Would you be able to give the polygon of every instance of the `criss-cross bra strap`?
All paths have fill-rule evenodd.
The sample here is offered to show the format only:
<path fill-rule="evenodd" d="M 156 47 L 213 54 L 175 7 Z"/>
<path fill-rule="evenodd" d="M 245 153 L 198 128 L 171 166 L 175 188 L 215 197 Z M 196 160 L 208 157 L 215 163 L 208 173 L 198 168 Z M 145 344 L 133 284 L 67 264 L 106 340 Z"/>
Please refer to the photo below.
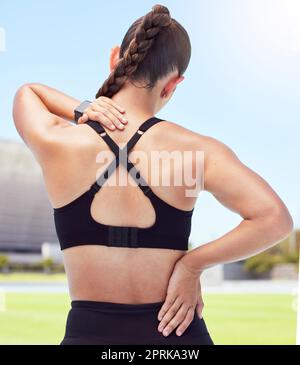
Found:
<path fill-rule="evenodd" d="M 117 158 L 119 157 L 119 148 L 112 138 L 107 134 L 105 130 L 99 123 L 100 122 L 92 121 L 91 120 L 86 123 L 87 124 L 95 130 L 102 138 L 110 148 Z"/>
<path fill-rule="evenodd" d="M 90 187 L 95 193 L 99 191 L 105 182 L 114 171 L 118 167 L 120 163 L 124 166 L 146 196 L 151 190 L 147 183 L 140 174 L 140 173 L 129 159 L 128 154 L 135 145 L 142 135 L 150 128 L 154 125 L 163 120 L 155 117 L 151 117 L 143 123 L 135 133 L 130 139 L 123 149 L 120 150 L 118 146 L 111 138 L 106 132 L 104 128 L 97 122 L 91 121 L 85 122 L 101 136 L 108 146 L 116 156 L 115 160 L 113 160 L 105 171 L 98 177 L 96 182 Z"/>
<path fill-rule="evenodd" d="M 161 121 L 163 121 L 163 119 L 153 117 L 142 123 L 142 124 L 132 137 L 131 137 L 126 146 L 125 146 L 128 152 L 132 151 L 131 150 L 143 134 L 154 125 Z"/>

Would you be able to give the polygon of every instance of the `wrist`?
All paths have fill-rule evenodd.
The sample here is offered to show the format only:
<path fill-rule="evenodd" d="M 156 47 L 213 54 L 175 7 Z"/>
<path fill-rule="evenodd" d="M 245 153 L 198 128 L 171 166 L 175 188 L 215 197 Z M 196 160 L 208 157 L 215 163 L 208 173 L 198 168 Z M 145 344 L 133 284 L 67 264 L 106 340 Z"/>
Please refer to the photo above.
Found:
<path fill-rule="evenodd" d="M 178 262 L 193 276 L 200 277 L 203 271 L 203 269 L 202 268 L 197 266 L 197 267 L 194 266 L 190 258 L 187 253 L 186 255 L 181 258 Z"/>
<path fill-rule="evenodd" d="M 91 102 L 87 100 L 85 100 L 85 101 L 81 103 L 75 108 L 74 113 L 74 120 L 77 124 L 79 118 L 83 115 L 84 111 L 85 110 L 90 106 Z"/>

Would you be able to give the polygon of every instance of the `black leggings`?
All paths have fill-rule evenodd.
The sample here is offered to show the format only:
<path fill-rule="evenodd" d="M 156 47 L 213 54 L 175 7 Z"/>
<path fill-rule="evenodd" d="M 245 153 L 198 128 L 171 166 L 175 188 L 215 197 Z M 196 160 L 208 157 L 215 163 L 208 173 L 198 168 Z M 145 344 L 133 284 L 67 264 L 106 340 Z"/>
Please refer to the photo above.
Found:
<path fill-rule="evenodd" d="M 140 304 L 133 304 L 87 301 L 71 301 L 71 308 L 68 314 L 65 336 L 60 345 L 157 345 L 170 344 L 179 345 L 213 345 L 213 342 L 208 332 L 204 319 L 200 319 L 195 311 L 193 320 L 185 332 L 180 336 L 176 335 L 175 330 L 167 337 L 157 330 L 159 322 L 157 318 L 158 313 L 164 302 L 160 302 Z"/>

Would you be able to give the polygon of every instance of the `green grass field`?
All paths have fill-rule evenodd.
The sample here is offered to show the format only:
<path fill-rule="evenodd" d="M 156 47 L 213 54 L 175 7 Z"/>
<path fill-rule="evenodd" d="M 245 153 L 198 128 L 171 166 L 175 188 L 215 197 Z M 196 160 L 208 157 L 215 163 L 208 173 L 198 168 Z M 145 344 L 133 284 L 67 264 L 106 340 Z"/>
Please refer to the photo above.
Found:
<path fill-rule="evenodd" d="M 56 273 L 46 274 L 38 272 L 14 272 L 10 273 L 0 273 L 0 285 L 1 283 L 2 282 L 13 283 L 17 282 L 24 283 L 40 282 L 47 283 L 67 282 L 66 275 L 63 273 Z"/>
<path fill-rule="evenodd" d="M 294 296 L 285 294 L 207 294 L 204 298 L 205 305 L 204 316 L 207 325 L 215 344 L 295 344 L 296 330 L 296 313 L 293 307 Z M 69 297 L 65 294 L 7 293 L 6 298 L 7 310 L 0 312 L 0 344 L 59 344 L 64 334 L 65 321 L 69 307 Z"/>

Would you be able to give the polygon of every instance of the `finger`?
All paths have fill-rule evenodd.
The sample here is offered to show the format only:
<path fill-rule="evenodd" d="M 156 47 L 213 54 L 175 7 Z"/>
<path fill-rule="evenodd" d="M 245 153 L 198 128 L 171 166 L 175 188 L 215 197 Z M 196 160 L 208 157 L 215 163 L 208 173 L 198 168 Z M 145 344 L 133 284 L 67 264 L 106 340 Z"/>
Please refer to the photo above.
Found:
<path fill-rule="evenodd" d="M 122 130 L 124 129 L 124 125 L 121 122 L 111 111 L 106 109 L 107 108 L 102 108 L 102 110 L 98 113 L 101 113 L 109 119 L 114 126 L 120 130 Z"/>
<path fill-rule="evenodd" d="M 88 114 L 87 113 L 83 113 L 82 118 L 81 116 L 82 122 L 82 123 L 86 123 L 89 119 Z"/>
<path fill-rule="evenodd" d="M 106 103 L 110 105 L 116 109 L 121 113 L 125 113 L 125 109 L 111 99 L 107 97 L 103 96 L 99 97 L 101 98 L 96 99 L 97 104 L 99 102 L 101 103 L 102 102 Z"/>
<path fill-rule="evenodd" d="M 108 119 L 109 119 L 114 126 L 120 130 L 122 130 L 124 129 L 124 125 L 108 110 L 105 108 L 101 108 L 101 111 L 98 112 L 103 115 Z"/>
<path fill-rule="evenodd" d="M 161 332 L 164 330 L 164 329 L 176 314 L 180 307 L 182 303 L 180 302 L 179 297 L 168 310 L 163 317 L 158 327 L 158 331 Z"/>
<path fill-rule="evenodd" d="M 122 125 L 127 123 L 127 119 L 120 113 L 118 111 L 108 104 L 104 104 L 104 106 L 96 105 L 98 104 L 93 104 L 91 108 L 92 108 L 93 111 L 100 112 L 104 113 L 117 127 L 119 126 L 123 130 Z"/>
<path fill-rule="evenodd" d="M 126 111 L 125 110 L 125 109 L 117 104 L 112 100 L 108 98 L 104 99 L 102 101 L 103 104 L 102 105 L 106 107 L 108 106 L 120 114 L 122 117 Z"/>
<path fill-rule="evenodd" d="M 162 332 L 164 336 L 167 336 L 171 334 L 175 328 L 177 328 L 179 324 L 181 324 L 184 320 L 188 311 L 187 306 L 183 305 L 181 305 L 179 309 L 176 312 L 176 314 L 167 325 Z"/>
<path fill-rule="evenodd" d="M 86 113 L 82 114 L 82 115 L 78 120 L 77 124 L 82 124 L 88 121 L 88 117 Z"/>
<path fill-rule="evenodd" d="M 179 336 L 181 336 L 186 330 L 192 321 L 194 317 L 195 308 L 194 310 L 191 306 L 188 311 L 184 319 L 180 325 L 178 327 L 176 331 L 176 335 Z"/>
<path fill-rule="evenodd" d="M 89 119 L 90 119 L 98 122 L 105 127 L 109 129 L 114 130 L 116 129 L 115 125 L 111 122 L 109 118 L 106 117 L 103 113 L 91 111 L 89 111 L 87 112 Z"/>
<path fill-rule="evenodd" d="M 167 296 L 162 307 L 161 308 L 158 314 L 158 320 L 161 321 L 164 316 L 170 308 L 174 303 L 176 299 L 177 298 L 172 298 L 171 296 Z"/>

